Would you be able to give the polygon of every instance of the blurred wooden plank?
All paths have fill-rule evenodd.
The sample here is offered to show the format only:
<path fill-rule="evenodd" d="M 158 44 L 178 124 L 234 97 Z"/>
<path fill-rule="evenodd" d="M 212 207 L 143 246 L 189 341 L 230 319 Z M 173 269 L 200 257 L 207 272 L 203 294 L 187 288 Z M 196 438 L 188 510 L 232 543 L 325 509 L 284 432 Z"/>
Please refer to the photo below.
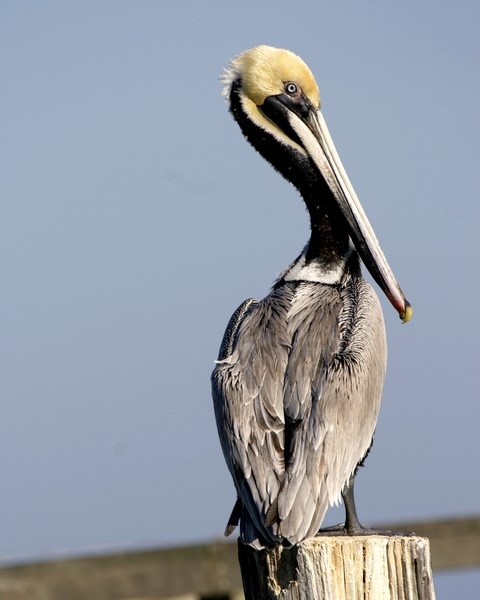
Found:
<path fill-rule="evenodd" d="M 212 596 L 233 596 L 243 588 L 238 564 L 236 543 L 213 543 L 195 546 L 107 555 L 4 567 L 0 568 L 0 600 L 156 600 L 183 595 Z M 406 532 L 413 531 L 419 536 L 430 538 L 433 570 L 480 567 L 480 516 L 463 518 L 383 525 L 380 528 Z"/>
<path fill-rule="evenodd" d="M 32 564 L 19 565 L 0 568 L 0 600 L 152 600 L 194 594 L 198 597 L 230 594 L 242 589 L 238 565 L 236 544 L 213 543 L 204 545 L 110 555 Z"/>

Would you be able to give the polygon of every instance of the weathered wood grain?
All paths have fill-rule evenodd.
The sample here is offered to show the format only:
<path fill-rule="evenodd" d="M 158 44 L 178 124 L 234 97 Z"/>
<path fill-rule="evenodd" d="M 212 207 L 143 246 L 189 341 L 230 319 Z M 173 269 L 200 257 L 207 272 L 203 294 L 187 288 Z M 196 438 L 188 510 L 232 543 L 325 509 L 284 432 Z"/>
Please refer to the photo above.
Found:
<path fill-rule="evenodd" d="M 316 537 L 290 549 L 275 548 L 257 551 L 239 542 L 239 558 L 246 600 L 431 600 L 435 599 L 431 567 L 429 541 L 415 536 L 383 536 L 334 537 Z"/>

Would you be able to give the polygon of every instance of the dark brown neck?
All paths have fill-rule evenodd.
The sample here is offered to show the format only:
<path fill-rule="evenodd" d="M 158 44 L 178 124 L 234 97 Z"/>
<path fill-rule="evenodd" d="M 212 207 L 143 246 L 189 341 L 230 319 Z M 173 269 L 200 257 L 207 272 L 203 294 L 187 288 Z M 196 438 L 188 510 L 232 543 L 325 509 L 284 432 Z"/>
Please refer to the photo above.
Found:
<path fill-rule="evenodd" d="M 308 261 L 320 258 L 323 263 L 333 266 L 343 260 L 349 249 L 349 238 L 345 228 L 343 219 L 327 184 L 309 158 L 292 146 L 280 142 L 273 135 L 257 126 L 246 114 L 243 108 L 241 98 L 241 81 L 233 82 L 230 95 L 230 110 L 246 138 L 251 144 L 283 177 L 289 181 L 298 189 L 304 200 L 310 216 L 311 230 L 311 236 L 306 257 Z"/>

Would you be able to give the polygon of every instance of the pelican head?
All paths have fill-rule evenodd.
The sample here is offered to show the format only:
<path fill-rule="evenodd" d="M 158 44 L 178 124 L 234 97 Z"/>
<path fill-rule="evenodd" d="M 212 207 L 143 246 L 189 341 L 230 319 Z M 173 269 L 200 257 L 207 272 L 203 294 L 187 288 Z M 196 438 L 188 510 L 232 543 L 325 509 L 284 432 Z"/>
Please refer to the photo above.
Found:
<path fill-rule="evenodd" d="M 237 56 L 226 70 L 224 76 L 224 94 L 229 101 L 231 111 L 249 142 L 287 179 L 299 189 L 309 209 L 314 227 L 312 213 L 332 206 L 340 214 L 345 228 L 359 255 L 375 280 L 405 323 L 411 317 L 412 309 L 395 278 L 341 162 L 321 112 L 319 90 L 311 71 L 301 58 L 287 50 L 264 46 L 258 46 Z"/>

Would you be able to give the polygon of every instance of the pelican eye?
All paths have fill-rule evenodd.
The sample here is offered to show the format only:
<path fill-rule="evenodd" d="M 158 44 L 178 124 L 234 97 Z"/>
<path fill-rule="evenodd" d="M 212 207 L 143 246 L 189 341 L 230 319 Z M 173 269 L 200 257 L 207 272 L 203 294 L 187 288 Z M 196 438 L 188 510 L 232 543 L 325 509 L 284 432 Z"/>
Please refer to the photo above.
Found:
<path fill-rule="evenodd" d="M 299 88 L 296 83 L 292 82 L 286 82 L 284 86 L 284 89 L 287 94 L 291 96 L 296 96 L 299 92 Z"/>

